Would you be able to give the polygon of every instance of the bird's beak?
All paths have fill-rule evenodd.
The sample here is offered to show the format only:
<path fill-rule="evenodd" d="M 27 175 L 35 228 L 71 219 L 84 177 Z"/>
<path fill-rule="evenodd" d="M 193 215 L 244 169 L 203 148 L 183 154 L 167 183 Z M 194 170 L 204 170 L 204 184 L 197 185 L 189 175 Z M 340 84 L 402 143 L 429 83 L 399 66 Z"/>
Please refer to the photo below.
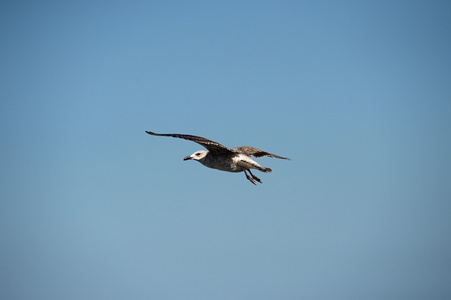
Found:
<path fill-rule="evenodd" d="M 182 160 L 187 161 L 185 160 L 190 160 L 193 159 L 189 156 L 187 156 Z"/>

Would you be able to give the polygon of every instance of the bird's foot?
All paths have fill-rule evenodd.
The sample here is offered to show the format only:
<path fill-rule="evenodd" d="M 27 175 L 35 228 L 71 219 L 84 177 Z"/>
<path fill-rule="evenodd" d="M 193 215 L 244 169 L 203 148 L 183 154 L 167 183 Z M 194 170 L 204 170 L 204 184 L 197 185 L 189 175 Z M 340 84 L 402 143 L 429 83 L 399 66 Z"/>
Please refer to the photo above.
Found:
<path fill-rule="evenodd" d="M 248 170 L 250 175 L 251 175 L 253 179 L 260 183 L 262 183 L 262 181 L 249 170 Z"/>
<path fill-rule="evenodd" d="M 252 183 L 255 185 L 256 185 L 256 182 L 253 178 L 246 174 L 246 178 Z"/>
<path fill-rule="evenodd" d="M 244 173 L 246 177 L 252 184 L 256 185 L 256 181 L 253 179 L 255 178 L 253 178 L 247 174 L 246 170 L 244 170 Z"/>
<path fill-rule="evenodd" d="M 262 181 L 257 177 L 253 175 L 252 174 L 253 180 L 254 178 L 257 182 L 262 183 Z"/>

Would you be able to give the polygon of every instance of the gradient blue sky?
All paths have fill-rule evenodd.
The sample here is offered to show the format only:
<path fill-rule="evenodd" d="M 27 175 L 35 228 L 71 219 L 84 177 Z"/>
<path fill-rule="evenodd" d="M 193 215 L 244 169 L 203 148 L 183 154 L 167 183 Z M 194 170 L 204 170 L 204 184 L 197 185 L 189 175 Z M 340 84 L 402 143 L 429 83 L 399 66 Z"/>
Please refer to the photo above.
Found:
<path fill-rule="evenodd" d="M 451 299 L 451 3 L 445 1 L 91 1 L 3 1 L 0 5 L 1 166 L 0 171 L 0 299 Z M 202 147 L 189 141 L 145 135 L 144 130 L 202 135 L 230 147 L 250 145 L 293 159 L 287 162 L 263 157 L 258 162 L 273 169 L 272 174 L 258 174 L 264 184 L 255 187 L 241 175 L 212 170 L 182 158 Z"/>

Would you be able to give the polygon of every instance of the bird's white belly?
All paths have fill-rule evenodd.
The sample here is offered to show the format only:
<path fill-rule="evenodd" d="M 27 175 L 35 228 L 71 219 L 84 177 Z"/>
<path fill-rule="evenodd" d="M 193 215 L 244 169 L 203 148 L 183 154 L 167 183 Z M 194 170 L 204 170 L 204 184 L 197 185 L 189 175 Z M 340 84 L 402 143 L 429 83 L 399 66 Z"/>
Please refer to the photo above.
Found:
<path fill-rule="evenodd" d="M 207 155 L 204 160 L 200 161 L 201 163 L 207 167 L 219 170 L 230 172 L 241 172 L 245 169 L 244 168 L 237 164 L 236 157 L 233 157 L 228 155 L 220 156 L 216 156 L 212 157 Z"/>

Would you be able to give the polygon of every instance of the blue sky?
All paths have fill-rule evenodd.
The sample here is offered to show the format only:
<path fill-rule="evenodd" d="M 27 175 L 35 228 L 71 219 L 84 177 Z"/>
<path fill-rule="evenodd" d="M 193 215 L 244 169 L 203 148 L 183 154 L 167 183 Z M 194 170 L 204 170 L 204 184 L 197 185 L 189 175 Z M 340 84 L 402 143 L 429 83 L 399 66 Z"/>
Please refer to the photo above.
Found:
<path fill-rule="evenodd" d="M 451 40 L 449 36 L 451 5 L 446 1 L 18 1 L 0 3 L 0 94 L 1 100 L 0 237 L 0 299 L 449 299 L 451 295 L 451 133 Z M 274 170 L 269 174 L 257 174 L 264 183 L 254 187 L 243 175 L 210 170 L 193 161 L 185 162 L 181 159 L 202 147 L 184 140 L 145 135 L 145 129 L 163 133 L 185 133 L 204 136 L 230 147 L 249 145 L 293 159 L 287 162 L 263 157 L 259 163 Z"/>

